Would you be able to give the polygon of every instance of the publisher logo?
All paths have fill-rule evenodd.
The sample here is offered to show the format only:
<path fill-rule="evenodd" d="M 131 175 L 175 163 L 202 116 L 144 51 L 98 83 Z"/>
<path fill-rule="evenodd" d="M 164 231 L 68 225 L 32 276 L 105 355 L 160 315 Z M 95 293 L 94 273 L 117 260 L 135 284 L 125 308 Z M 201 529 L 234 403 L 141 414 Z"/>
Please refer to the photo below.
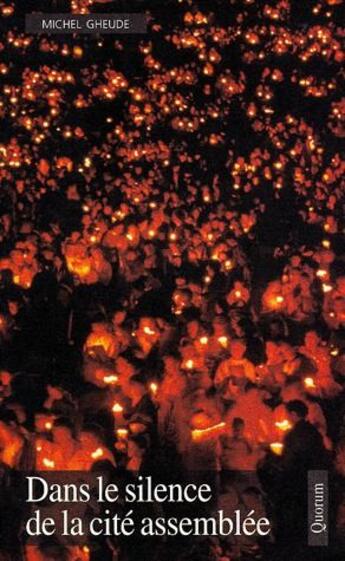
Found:
<path fill-rule="evenodd" d="M 145 14 L 135 13 L 133 14 L 98 14 L 82 15 L 60 14 L 26 14 L 26 33 L 69 34 L 79 33 L 86 34 L 142 34 L 147 32 L 147 24 Z"/>
<path fill-rule="evenodd" d="M 329 538 L 328 509 L 329 505 L 328 473 L 326 470 L 314 470 L 308 472 L 308 546 L 328 546 Z"/>

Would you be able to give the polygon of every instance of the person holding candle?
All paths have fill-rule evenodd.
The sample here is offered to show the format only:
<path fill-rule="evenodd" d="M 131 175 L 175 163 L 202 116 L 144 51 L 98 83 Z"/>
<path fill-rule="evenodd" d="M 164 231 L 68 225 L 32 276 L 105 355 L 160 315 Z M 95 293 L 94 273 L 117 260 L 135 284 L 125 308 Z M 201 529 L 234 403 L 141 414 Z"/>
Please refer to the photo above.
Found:
<path fill-rule="evenodd" d="M 278 462 L 278 466 L 281 471 L 279 478 L 280 498 L 277 534 L 277 539 L 284 541 L 289 537 L 296 545 L 304 543 L 306 530 L 305 521 L 307 519 L 308 471 L 330 469 L 330 456 L 324 446 L 322 437 L 318 430 L 307 420 L 308 408 L 301 400 L 292 400 L 286 404 L 288 419 L 293 428 L 287 432 L 283 442 L 283 450 Z"/>

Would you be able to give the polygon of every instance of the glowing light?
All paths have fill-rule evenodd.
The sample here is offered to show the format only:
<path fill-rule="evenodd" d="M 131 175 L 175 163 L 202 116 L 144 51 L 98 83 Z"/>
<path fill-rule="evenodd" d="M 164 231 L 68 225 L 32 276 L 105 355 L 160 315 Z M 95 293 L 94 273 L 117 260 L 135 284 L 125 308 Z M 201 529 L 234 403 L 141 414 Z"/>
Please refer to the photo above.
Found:
<path fill-rule="evenodd" d="M 289 430 L 293 427 L 292 426 L 288 419 L 284 419 L 283 421 L 279 421 L 275 423 L 275 426 L 280 430 L 284 431 L 284 432 Z"/>
<path fill-rule="evenodd" d="M 129 431 L 127 429 L 123 428 L 118 428 L 116 432 L 118 438 L 121 439 L 126 439 L 128 437 Z"/>
<path fill-rule="evenodd" d="M 150 326 L 145 326 L 143 330 L 145 334 L 150 335 L 155 335 L 156 332 L 149 327 Z"/>
<path fill-rule="evenodd" d="M 91 456 L 93 459 L 97 459 L 103 456 L 104 454 L 104 452 L 102 448 L 100 448 L 96 449 L 92 454 L 91 452 Z"/>
<path fill-rule="evenodd" d="M 43 465 L 47 468 L 51 469 L 55 468 L 55 463 L 54 461 L 47 458 L 44 458 L 43 461 Z"/>
<path fill-rule="evenodd" d="M 108 375 L 110 376 L 105 376 L 103 379 L 104 383 L 111 385 L 116 384 L 118 381 L 118 376 L 116 375 Z"/>
<path fill-rule="evenodd" d="M 322 289 L 324 293 L 328 293 L 333 290 L 333 289 L 332 285 L 324 283 L 322 285 Z"/>
<path fill-rule="evenodd" d="M 226 426 L 226 422 L 220 422 L 220 423 L 204 429 L 193 429 L 192 432 L 192 439 L 195 440 L 199 440 L 203 438 L 204 436 L 215 435 L 215 436 Z"/>
<path fill-rule="evenodd" d="M 315 389 L 316 387 L 316 385 L 314 379 L 311 377 L 306 377 L 304 380 L 304 384 L 307 389 Z"/>
<path fill-rule="evenodd" d="M 112 408 L 112 412 L 116 414 L 118 414 L 122 413 L 124 409 L 123 408 L 117 401 L 113 406 Z"/>
<path fill-rule="evenodd" d="M 218 336 L 218 341 L 222 347 L 226 348 L 228 345 L 228 338 L 225 336 L 220 336 L 219 338 Z"/>
<path fill-rule="evenodd" d="M 156 395 L 158 392 L 158 384 L 154 382 L 152 382 L 151 384 L 150 382 L 149 388 L 153 395 Z"/>
<path fill-rule="evenodd" d="M 283 444 L 278 442 L 275 442 L 270 444 L 270 448 L 272 452 L 276 455 L 280 456 L 283 454 L 284 446 Z"/>

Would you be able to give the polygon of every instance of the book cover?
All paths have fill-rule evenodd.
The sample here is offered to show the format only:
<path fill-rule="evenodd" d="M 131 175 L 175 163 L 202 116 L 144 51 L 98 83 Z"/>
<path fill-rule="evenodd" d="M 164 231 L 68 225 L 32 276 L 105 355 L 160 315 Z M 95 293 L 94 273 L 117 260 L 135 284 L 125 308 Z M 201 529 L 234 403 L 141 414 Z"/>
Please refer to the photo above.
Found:
<path fill-rule="evenodd" d="M 0 561 L 343 561 L 345 554 L 345 346 L 344 31 L 341 0 L 0 0 Z"/>

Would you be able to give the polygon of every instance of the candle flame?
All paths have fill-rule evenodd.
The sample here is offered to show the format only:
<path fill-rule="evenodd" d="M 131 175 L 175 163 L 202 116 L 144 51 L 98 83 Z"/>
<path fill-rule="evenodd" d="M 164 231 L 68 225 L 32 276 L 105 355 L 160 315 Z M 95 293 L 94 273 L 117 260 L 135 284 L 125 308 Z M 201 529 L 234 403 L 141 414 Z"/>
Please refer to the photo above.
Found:
<path fill-rule="evenodd" d="M 323 292 L 326 293 L 327 293 L 333 290 L 333 289 L 332 285 L 324 283 L 322 285 Z"/>
<path fill-rule="evenodd" d="M 154 382 L 152 382 L 149 387 L 151 391 L 154 395 L 157 394 L 158 390 L 158 384 Z"/>
<path fill-rule="evenodd" d="M 278 442 L 273 442 L 275 443 L 271 443 L 270 446 L 271 451 L 275 454 L 281 456 L 283 452 L 284 446 L 283 444 Z"/>
<path fill-rule="evenodd" d="M 194 361 L 191 359 L 190 359 L 186 361 L 185 366 L 186 368 L 191 370 L 192 369 L 194 368 Z"/>
<path fill-rule="evenodd" d="M 116 431 L 116 433 L 118 438 L 123 439 L 127 438 L 128 434 L 128 430 L 124 428 L 121 428 Z"/>
<path fill-rule="evenodd" d="M 222 347 L 226 348 L 228 345 L 228 338 L 225 336 L 220 336 L 218 339 L 218 341 Z"/>
<path fill-rule="evenodd" d="M 102 448 L 100 448 L 96 449 L 92 454 L 91 452 L 91 456 L 93 459 L 97 459 L 103 456 L 104 453 Z"/>
<path fill-rule="evenodd" d="M 313 389 L 317 388 L 314 380 L 312 377 L 306 377 L 304 380 L 304 384 L 306 388 Z"/>
<path fill-rule="evenodd" d="M 327 271 L 323 269 L 318 269 L 316 273 L 316 276 L 320 277 L 318 278 L 323 278 L 327 276 Z"/>
<path fill-rule="evenodd" d="M 150 335 L 155 335 L 155 331 L 150 328 L 149 326 L 145 326 L 143 330 L 145 334 Z"/>
<path fill-rule="evenodd" d="M 109 384 L 116 384 L 118 381 L 118 376 L 114 375 L 108 375 L 110 376 L 105 376 L 103 379 L 104 383 Z"/>
<path fill-rule="evenodd" d="M 112 408 L 112 412 L 115 413 L 121 413 L 123 412 L 123 408 L 120 403 L 115 403 Z"/>
<path fill-rule="evenodd" d="M 275 426 L 281 430 L 283 431 L 287 431 L 291 429 L 292 427 L 292 426 L 288 419 L 284 419 L 283 421 L 279 421 L 275 423 Z"/>

